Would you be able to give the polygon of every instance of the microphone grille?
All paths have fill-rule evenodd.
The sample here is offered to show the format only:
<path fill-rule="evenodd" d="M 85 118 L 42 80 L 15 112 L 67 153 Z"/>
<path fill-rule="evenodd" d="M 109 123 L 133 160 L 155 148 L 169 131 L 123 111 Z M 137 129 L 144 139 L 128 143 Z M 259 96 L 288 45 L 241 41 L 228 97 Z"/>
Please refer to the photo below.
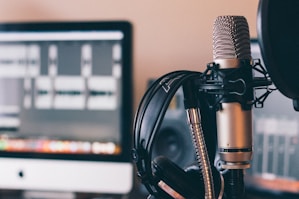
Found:
<path fill-rule="evenodd" d="M 250 40 L 248 24 L 246 18 L 242 16 L 220 16 L 215 19 L 213 30 L 213 56 L 214 60 L 217 59 L 251 59 Z"/>

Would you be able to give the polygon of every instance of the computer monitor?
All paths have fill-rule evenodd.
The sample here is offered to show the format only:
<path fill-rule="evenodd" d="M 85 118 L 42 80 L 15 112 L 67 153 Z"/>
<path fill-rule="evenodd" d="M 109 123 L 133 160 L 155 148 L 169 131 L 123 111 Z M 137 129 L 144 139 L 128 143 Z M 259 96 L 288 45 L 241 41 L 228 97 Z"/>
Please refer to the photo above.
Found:
<path fill-rule="evenodd" d="M 253 123 L 254 153 L 251 167 L 246 176 L 246 183 L 250 191 L 251 190 L 260 191 L 269 194 L 277 193 L 284 194 L 289 193 L 299 195 L 299 172 L 298 168 L 299 164 L 299 113 L 293 109 L 292 101 L 283 95 L 278 90 L 273 92 L 272 92 L 266 100 L 263 108 L 257 108 L 253 109 Z M 252 49 L 252 58 L 261 58 L 260 49 L 257 41 L 252 39 L 251 51 Z"/>
<path fill-rule="evenodd" d="M 58 191 L 124 194 L 131 190 L 133 182 L 133 170 L 130 153 L 131 149 L 132 89 L 132 28 L 129 22 L 121 21 L 101 22 L 35 22 L 0 24 L 0 177 L 0 189 L 7 189 Z"/>

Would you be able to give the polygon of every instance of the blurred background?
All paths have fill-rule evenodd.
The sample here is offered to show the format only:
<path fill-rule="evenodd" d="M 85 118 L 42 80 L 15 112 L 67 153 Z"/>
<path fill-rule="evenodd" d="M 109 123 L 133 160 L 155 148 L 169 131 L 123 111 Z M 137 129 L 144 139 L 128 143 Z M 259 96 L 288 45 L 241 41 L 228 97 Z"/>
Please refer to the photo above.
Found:
<path fill-rule="evenodd" d="M 257 12 L 259 0 L 227 0 L 223 1 L 215 0 L 190 0 L 186 1 L 178 0 L 165 0 L 161 1 L 155 0 L 70 0 L 0 0 L 0 23 L 15 22 L 82 21 L 109 21 L 122 20 L 129 21 L 133 27 L 133 86 L 134 90 L 133 101 L 134 113 L 147 87 L 149 80 L 159 77 L 164 74 L 171 71 L 184 69 L 189 70 L 202 71 L 206 68 L 206 64 L 213 61 L 212 52 L 212 35 L 213 23 L 216 17 L 220 15 L 241 15 L 246 17 L 249 25 L 250 35 L 252 39 L 256 39 L 257 35 L 256 28 Z M 274 103 L 256 114 L 261 114 L 260 118 L 264 119 L 265 111 L 270 112 L 278 105 Z M 180 118 L 172 118 L 168 115 L 168 123 L 179 125 Z M 137 185 L 138 194 L 143 194 L 142 199 L 147 194 L 145 190 Z M 161 146 L 168 142 L 163 142 L 163 139 L 171 139 L 161 132 Z M 298 181 L 293 184 L 295 192 L 298 190 Z M 295 138 L 298 139 L 298 133 L 296 128 Z M 293 150 L 292 154 L 299 150 L 299 147 Z M 275 101 L 276 95 L 269 99 Z M 266 188 L 273 188 L 273 183 Z M 189 145 L 191 143 L 187 141 L 183 144 Z M 288 109 L 283 112 L 287 116 Z M 132 198 L 137 198 L 138 196 L 133 194 Z M 292 123 L 298 124 L 298 119 Z M 279 101 L 280 105 L 286 101 Z M 260 56 L 257 50 L 255 55 Z M 284 186 L 288 187 L 288 181 Z M 168 148 L 162 149 L 167 152 Z M 180 109 L 178 115 L 182 114 Z M 282 135 L 275 132 L 275 135 Z M 252 181 L 253 185 L 257 181 Z"/>

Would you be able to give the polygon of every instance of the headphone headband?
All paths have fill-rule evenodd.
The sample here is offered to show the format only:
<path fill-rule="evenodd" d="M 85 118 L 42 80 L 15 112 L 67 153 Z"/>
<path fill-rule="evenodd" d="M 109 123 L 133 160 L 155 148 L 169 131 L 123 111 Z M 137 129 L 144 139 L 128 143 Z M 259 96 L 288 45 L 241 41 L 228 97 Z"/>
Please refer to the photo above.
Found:
<path fill-rule="evenodd" d="M 136 163 L 138 174 L 142 181 L 150 193 L 156 195 L 159 188 L 155 179 L 153 175 L 151 163 L 152 161 L 152 148 L 155 137 L 159 129 L 170 102 L 173 97 L 178 89 L 187 81 L 193 78 L 198 78 L 201 74 L 200 72 L 186 71 L 176 71 L 167 74 L 161 77 L 154 82 L 149 88 L 143 97 L 137 110 L 135 117 L 133 130 L 134 132 L 134 141 L 133 158 Z"/>

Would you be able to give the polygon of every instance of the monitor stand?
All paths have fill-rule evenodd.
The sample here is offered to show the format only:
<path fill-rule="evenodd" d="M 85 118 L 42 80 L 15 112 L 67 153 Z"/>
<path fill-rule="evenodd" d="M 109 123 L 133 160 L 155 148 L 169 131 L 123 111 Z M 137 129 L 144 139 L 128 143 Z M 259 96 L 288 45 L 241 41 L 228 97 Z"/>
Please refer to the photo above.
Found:
<path fill-rule="evenodd" d="M 23 191 L 23 195 L 22 199 L 66 199 L 128 199 L 128 195 L 124 195 L 106 194 L 101 194 L 85 193 L 81 193 L 63 192 L 59 192 L 39 191 Z"/>
<path fill-rule="evenodd" d="M 22 196 L 23 199 L 58 199 L 56 198 L 63 199 L 76 199 L 76 194 L 69 192 L 58 192 L 40 191 L 33 191 L 25 190 L 27 191 L 23 191 Z"/>
<path fill-rule="evenodd" d="M 1 189 L 0 192 L 0 198 L 19 199 L 71 199 L 133 199 L 137 198 L 133 196 L 133 197 L 129 194 L 119 195 L 121 194 L 109 194 L 89 193 L 83 193 L 63 192 L 48 191 L 28 190 L 5 190 Z"/>

